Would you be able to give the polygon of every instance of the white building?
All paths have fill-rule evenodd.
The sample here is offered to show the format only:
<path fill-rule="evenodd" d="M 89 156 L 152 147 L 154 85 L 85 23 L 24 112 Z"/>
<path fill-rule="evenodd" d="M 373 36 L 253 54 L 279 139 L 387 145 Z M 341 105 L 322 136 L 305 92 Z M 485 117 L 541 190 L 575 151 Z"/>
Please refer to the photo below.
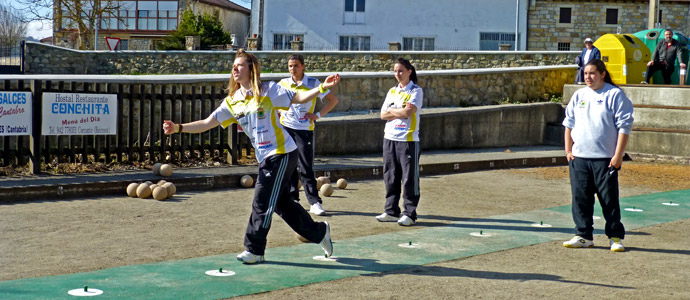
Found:
<path fill-rule="evenodd" d="M 526 36 L 528 0 L 368 0 L 296 0 L 292 1 L 276 0 L 252 0 L 250 32 L 260 38 L 261 50 L 281 50 L 290 48 L 290 41 L 299 38 L 303 41 L 305 50 L 387 50 L 390 42 L 400 42 L 403 50 L 498 50 L 498 44 L 511 44 L 511 49 L 514 50 L 516 28 L 518 33 L 518 50 L 524 50 L 526 46 L 524 37 Z"/>

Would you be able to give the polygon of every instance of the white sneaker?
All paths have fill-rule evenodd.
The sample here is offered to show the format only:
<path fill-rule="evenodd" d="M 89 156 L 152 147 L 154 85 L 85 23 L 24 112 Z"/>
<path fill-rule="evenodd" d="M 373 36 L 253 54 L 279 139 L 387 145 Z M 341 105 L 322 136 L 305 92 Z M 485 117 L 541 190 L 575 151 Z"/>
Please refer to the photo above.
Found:
<path fill-rule="evenodd" d="M 623 242 L 623 240 L 619 238 L 611 238 L 610 241 L 610 247 L 611 251 L 616 252 L 624 252 L 625 250 L 625 249 L 622 242 Z"/>
<path fill-rule="evenodd" d="M 415 220 L 414 220 L 406 215 L 403 215 L 397 222 L 399 225 L 404 226 L 410 226 L 415 224 Z"/>
<path fill-rule="evenodd" d="M 328 222 L 324 222 L 326 226 L 326 232 L 320 244 L 326 255 L 326 257 L 328 257 L 332 256 L 333 251 L 333 247 L 330 234 L 330 226 Z"/>
<path fill-rule="evenodd" d="M 574 237 L 567 241 L 563 242 L 563 246 L 569 248 L 586 248 L 593 247 L 594 245 L 593 240 L 588 240 L 583 238 L 579 236 L 574 236 Z"/>
<path fill-rule="evenodd" d="M 382 214 L 375 217 L 379 222 L 397 222 L 399 219 L 400 218 L 389 215 L 385 213 L 382 213 Z"/>
<path fill-rule="evenodd" d="M 242 262 L 246 264 L 251 264 L 258 263 L 266 261 L 265 260 L 263 255 L 257 255 L 251 253 L 251 252 L 244 250 L 241 254 L 237 255 L 237 260 Z"/>
<path fill-rule="evenodd" d="M 326 214 L 326 211 L 322 208 L 321 204 L 317 202 L 318 203 L 313 204 L 310 209 L 309 212 L 315 215 L 322 216 Z"/>

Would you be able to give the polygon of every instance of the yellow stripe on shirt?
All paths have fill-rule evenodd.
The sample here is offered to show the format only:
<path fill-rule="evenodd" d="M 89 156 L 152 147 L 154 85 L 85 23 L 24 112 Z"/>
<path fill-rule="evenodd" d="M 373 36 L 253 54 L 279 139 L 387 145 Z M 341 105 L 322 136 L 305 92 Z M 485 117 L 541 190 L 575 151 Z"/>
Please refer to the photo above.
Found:
<path fill-rule="evenodd" d="M 414 135 L 417 125 L 417 115 L 418 111 L 415 111 L 411 116 L 411 122 L 409 127 L 407 136 L 406 138 L 408 142 L 410 142 L 414 141 Z"/>

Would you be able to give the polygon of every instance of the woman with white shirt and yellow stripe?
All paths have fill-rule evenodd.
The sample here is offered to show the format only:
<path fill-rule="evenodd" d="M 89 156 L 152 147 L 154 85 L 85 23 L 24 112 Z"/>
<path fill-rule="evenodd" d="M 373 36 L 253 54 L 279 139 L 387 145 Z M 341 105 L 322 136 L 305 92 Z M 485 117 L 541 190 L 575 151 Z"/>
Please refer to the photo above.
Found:
<path fill-rule="evenodd" d="M 416 211 L 420 197 L 419 182 L 419 160 L 421 152 L 419 138 L 420 111 L 423 104 L 423 89 L 416 84 L 417 78 L 415 69 L 409 61 L 399 57 L 394 66 L 394 76 L 399 83 L 389 90 L 381 109 L 381 119 L 386 120 L 383 145 L 383 173 L 386 190 L 386 200 L 383 213 L 375 218 L 380 222 L 396 222 L 402 226 L 410 226 L 415 224 L 417 217 Z M 398 205 L 402 187 L 403 209 L 401 216 L 401 210 Z"/>
<path fill-rule="evenodd" d="M 290 200 L 288 194 L 289 181 L 297 165 L 297 155 L 295 142 L 278 121 L 278 110 L 284 110 L 294 103 L 305 103 L 339 83 L 339 75 L 331 75 L 319 86 L 307 91 L 295 93 L 273 82 L 261 83 L 260 78 L 260 66 L 257 58 L 243 50 L 239 50 L 234 61 L 231 78 L 229 82 L 229 94 L 214 112 L 205 119 L 183 124 L 176 124 L 168 120 L 164 121 L 163 127 L 165 134 L 182 133 L 200 133 L 220 125 L 224 128 L 236 122 L 242 127 L 254 146 L 259 168 L 252 209 L 244 240 L 246 250 L 237 256 L 238 260 L 248 264 L 263 262 L 267 235 L 270 228 L 273 212 L 277 213 L 298 234 L 315 243 L 320 243 L 327 256 L 331 256 L 333 250 L 330 235 L 330 225 L 326 222 L 315 222 L 302 206 Z"/>

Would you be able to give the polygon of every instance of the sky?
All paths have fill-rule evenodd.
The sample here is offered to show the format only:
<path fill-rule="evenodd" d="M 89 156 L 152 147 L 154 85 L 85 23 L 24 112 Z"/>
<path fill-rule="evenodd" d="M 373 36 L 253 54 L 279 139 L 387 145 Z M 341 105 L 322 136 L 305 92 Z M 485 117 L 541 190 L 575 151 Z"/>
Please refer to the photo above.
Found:
<path fill-rule="evenodd" d="M 27 30 L 27 35 L 35 38 L 39 40 L 43 38 L 50 37 L 52 34 L 52 22 L 45 21 L 42 23 L 39 21 L 35 21 L 29 23 Z M 250 8 L 251 4 L 251 0 L 230 0 L 230 1 L 247 8 Z M 0 0 L 2 2 L 7 3 L 8 0 Z"/>

